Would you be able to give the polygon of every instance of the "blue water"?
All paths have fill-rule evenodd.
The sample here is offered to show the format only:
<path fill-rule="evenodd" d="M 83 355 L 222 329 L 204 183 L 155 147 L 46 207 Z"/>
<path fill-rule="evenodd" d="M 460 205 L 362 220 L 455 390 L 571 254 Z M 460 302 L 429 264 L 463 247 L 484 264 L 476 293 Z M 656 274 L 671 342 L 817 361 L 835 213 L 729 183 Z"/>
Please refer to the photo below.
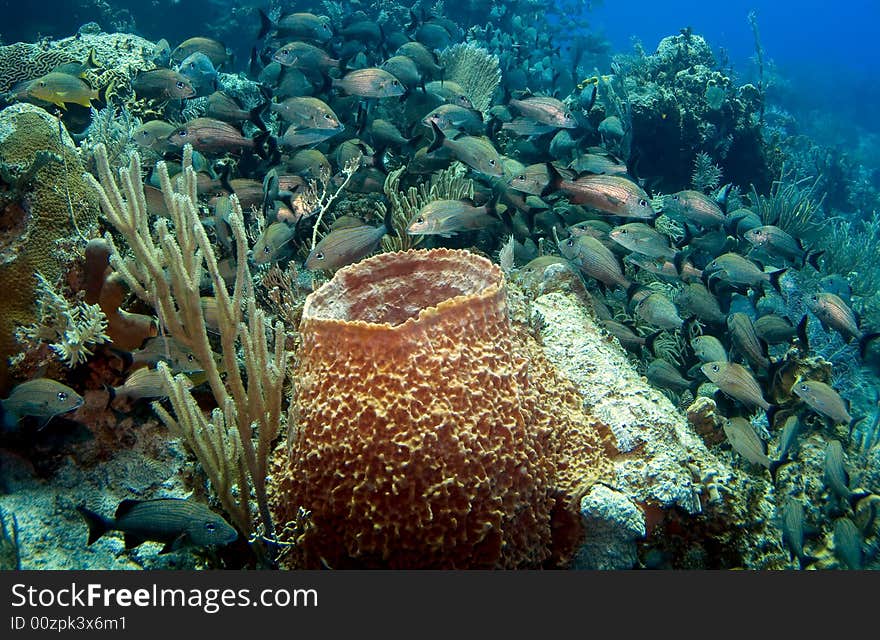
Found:
<path fill-rule="evenodd" d="M 765 61 L 788 81 L 801 96 L 803 106 L 833 110 L 855 118 L 858 125 L 873 131 L 880 131 L 875 114 L 880 101 L 880 51 L 877 45 L 880 4 L 877 0 L 860 0 L 832 3 L 816 0 L 786 1 L 728 0 L 720 3 L 697 0 L 659 2 L 600 2 L 583 15 L 591 28 L 601 31 L 611 43 L 614 52 L 631 50 L 633 38 L 637 38 L 648 53 L 653 52 L 661 39 L 687 26 L 706 38 L 715 50 L 723 47 L 737 71 L 746 76 L 753 70 L 754 40 L 747 16 L 752 9 L 756 12 Z"/>

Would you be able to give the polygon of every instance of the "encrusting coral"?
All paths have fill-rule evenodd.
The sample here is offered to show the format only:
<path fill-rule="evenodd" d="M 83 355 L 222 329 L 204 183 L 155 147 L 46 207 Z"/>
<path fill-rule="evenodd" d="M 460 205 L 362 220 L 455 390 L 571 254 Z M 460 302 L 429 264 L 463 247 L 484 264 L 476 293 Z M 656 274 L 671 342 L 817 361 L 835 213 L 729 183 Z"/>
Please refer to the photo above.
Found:
<path fill-rule="evenodd" d="M 580 410 L 580 401 L 571 385 L 556 376 L 535 343 L 513 330 L 507 311 L 505 278 L 497 265 L 466 251 L 437 249 L 382 254 L 338 271 L 332 280 L 308 297 L 303 313 L 295 398 L 298 420 L 291 428 L 288 448 L 278 448 L 271 498 L 277 523 L 296 523 L 309 512 L 309 526 L 292 540 L 296 545 L 286 561 L 292 566 L 316 567 L 463 568 L 535 567 L 566 564 L 582 536 L 577 510 L 578 500 L 596 480 L 611 478 L 603 438 Z"/>

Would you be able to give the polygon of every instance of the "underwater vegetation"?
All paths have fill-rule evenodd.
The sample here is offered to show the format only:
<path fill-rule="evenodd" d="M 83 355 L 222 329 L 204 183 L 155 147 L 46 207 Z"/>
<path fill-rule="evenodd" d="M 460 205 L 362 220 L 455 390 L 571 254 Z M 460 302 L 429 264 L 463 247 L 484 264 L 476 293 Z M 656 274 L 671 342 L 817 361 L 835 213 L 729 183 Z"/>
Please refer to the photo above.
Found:
<path fill-rule="evenodd" d="M 521 2 L 412 3 L 246 3 L 221 21 L 187 25 L 190 32 L 154 42 L 138 35 L 141 13 L 112 14 L 117 34 L 90 23 L 68 38 L 0 45 L 0 272 L 9 291 L 0 333 L 0 566 L 7 568 L 741 568 L 862 569 L 879 565 L 876 514 L 880 485 L 880 227 L 878 191 L 865 153 L 838 154 L 800 133 L 778 99 L 754 15 L 756 80 L 745 84 L 705 38 L 686 27 L 657 45 L 620 54 L 560 6 Z M 586 35 L 557 43 L 560 25 Z"/>

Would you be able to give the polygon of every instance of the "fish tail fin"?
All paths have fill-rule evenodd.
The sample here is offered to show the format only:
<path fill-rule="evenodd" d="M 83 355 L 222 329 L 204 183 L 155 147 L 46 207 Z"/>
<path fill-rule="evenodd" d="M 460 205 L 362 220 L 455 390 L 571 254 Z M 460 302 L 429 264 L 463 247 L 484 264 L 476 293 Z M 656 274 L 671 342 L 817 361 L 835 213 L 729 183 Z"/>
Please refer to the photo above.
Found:
<path fill-rule="evenodd" d="M 111 520 L 86 508 L 84 505 L 78 505 L 76 508 L 87 524 L 89 531 L 87 546 L 92 544 L 106 533 L 114 528 L 115 523 Z"/>
<path fill-rule="evenodd" d="M 797 336 L 800 349 L 805 353 L 809 351 L 809 342 L 807 328 L 808 330 L 808 314 L 805 313 L 797 326 Z"/>
<path fill-rule="evenodd" d="M 558 189 L 563 180 L 563 177 L 552 162 L 547 162 L 546 165 L 549 180 L 547 185 L 540 195 L 543 197 L 553 191 Z"/>
<path fill-rule="evenodd" d="M 880 332 L 874 332 L 863 335 L 859 340 L 859 350 L 860 356 L 863 360 L 867 352 L 868 346 L 870 342 L 880 337 Z"/>
<path fill-rule="evenodd" d="M 106 384 L 102 386 L 108 394 L 108 398 L 107 402 L 105 406 L 105 410 L 110 408 L 111 405 L 117 394 L 115 388 L 110 385 Z"/>
<path fill-rule="evenodd" d="M 662 334 L 662 330 L 658 330 L 645 337 L 645 341 L 644 345 L 649 351 L 652 355 L 656 356 L 655 349 L 655 342 L 658 337 Z"/>
<path fill-rule="evenodd" d="M 798 556 L 799 568 L 800 570 L 804 570 L 819 560 L 819 558 L 817 557 L 805 554 L 801 554 L 803 555 Z"/>
<path fill-rule="evenodd" d="M 864 491 L 855 491 L 851 492 L 847 500 L 850 506 L 854 513 L 856 512 L 858 504 L 860 501 L 872 495 L 872 492 L 863 490 Z"/>
<path fill-rule="evenodd" d="M 768 469 L 770 473 L 772 482 L 775 484 L 778 471 L 781 467 L 791 462 L 786 456 L 777 460 L 771 460 L 770 464 Z"/>
<path fill-rule="evenodd" d="M 261 23 L 260 30 L 257 39 L 261 40 L 274 28 L 274 24 L 264 11 L 262 9 L 258 9 Z"/>
<path fill-rule="evenodd" d="M 432 120 L 431 125 L 435 136 L 433 141 L 425 153 L 430 153 L 442 147 L 446 137 L 440 128 Z"/>
<path fill-rule="evenodd" d="M 825 252 L 823 249 L 822 251 L 806 253 L 804 261 L 804 267 L 808 262 L 816 271 L 820 271 L 818 260 Z"/>
<path fill-rule="evenodd" d="M 777 413 L 781 407 L 777 404 L 770 404 L 766 411 L 766 415 L 768 424 L 768 429 L 772 430 L 774 427 L 775 418 Z"/>
<path fill-rule="evenodd" d="M 770 283 L 777 292 L 782 296 L 782 292 L 780 282 L 782 276 L 787 272 L 788 268 L 783 268 L 770 273 Z"/>
<path fill-rule="evenodd" d="M 264 132 L 267 132 L 267 127 L 263 121 L 262 117 L 269 108 L 272 103 L 269 101 L 265 101 L 248 112 L 248 118 L 257 128 Z"/>
<path fill-rule="evenodd" d="M 675 269 L 676 273 L 680 278 L 683 272 L 684 262 L 687 256 L 687 252 L 683 251 L 677 251 L 673 257 L 673 265 Z"/>
<path fill-rule="evenodd" d="M 223 164 L 219 178 L 222 188 L 226 191 L 231 194 L 236 193 L 230 182 L 231 168 L 231 164 L 227 162 Z"/>

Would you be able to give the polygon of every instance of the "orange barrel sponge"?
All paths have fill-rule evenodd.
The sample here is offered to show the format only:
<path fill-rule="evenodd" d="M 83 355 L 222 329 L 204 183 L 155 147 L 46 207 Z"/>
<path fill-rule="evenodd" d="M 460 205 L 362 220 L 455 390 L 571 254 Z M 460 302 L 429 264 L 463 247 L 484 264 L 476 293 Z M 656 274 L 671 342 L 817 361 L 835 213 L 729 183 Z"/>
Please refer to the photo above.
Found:
<path fill-rule="evenodd" d="M 578 409 L 578 404 L 540 395 L 549 387 L 530 378 L 530 359 L 511 326 L 506 305 L 506 287 L 502 271 L 490 261 L 465 251 L 437 249 L 382 254 L 339 270 L 331 280 L 308 297 L 303 312 L 295 385 L 298 420 L 273 474 L 272 499 L 278 531 L 302 522 L 302 508 L 309 512 L 306 524 L 293 533 L 294 552 L 285 557 L 291 567 L 475 568 L 536 567 L 561 563 L 574 547 L 567 541 L 561 554 L 559 536 L 571 529 L 572 517 L 559 518 L 561 511 L 577 512 L 570 489 L 556 486 L 557 477 L 570 476 L 572 466 L 562 450 L 576 451 L 598 469 L 605 457 L 594 430 L 584 438 L 558 427 L 553 413 Z"/>

